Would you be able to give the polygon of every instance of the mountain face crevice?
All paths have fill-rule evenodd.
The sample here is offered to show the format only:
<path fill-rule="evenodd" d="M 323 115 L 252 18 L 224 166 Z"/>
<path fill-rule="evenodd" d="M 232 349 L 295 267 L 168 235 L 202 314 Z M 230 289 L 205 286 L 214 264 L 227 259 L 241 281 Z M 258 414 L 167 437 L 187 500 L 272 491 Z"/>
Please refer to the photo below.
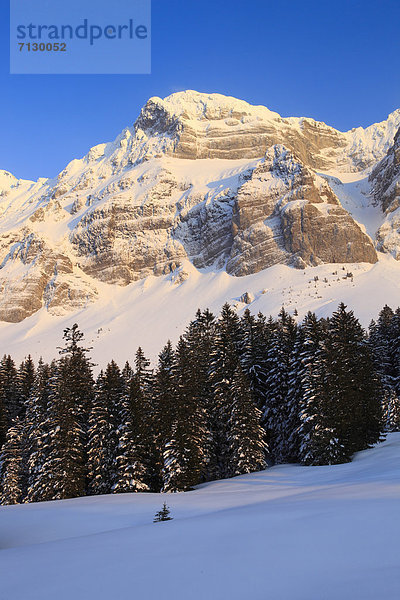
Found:
<path fill-rule="evenodd" d="M 325 180 L 318 176 L 305 166 L 288 150 L 282 145 L 271 147 L 264 159 L 253 172 L 251 177 L 238 191 L 233 221 L 236 234 L 227 267 L 228 272 L 235 275 L 244 275 L 256 272 L 278 263 L 291 264 L 298 267 L 309 265 L 315 266 L 324 262 L 377 262 L 377 255 L 371 240 L 354 221 L 347 211 L 342 208 L 338 199 Z"/>
<path fill-rule="evenodd" d="M 126 128 L 113 143 L 95 145 L 83 159 L 74 160 L 54 179 L 40 179 L 36 182 L 20 180 L 0 170 L 0 321 L 18 322 L 44 308 L 55 315 L 81 308 L 99 298 L 103 284 L 125 286 L 136 280 L 177 271 L 176 282 L 183 281 L 182 264 L 188 260 L 197 268 L 225 269 L 230 275 L 245 276 L 281 263 L 300 268 L 326 263 L 376 262 L 377 254 L 373 243 L 342 205 L 327 181 L 317 171 L 335 175 L 355 173 L 374 167 L 370 179 L 375 201 L 381 205 L 388 216 L 377 237 L 378 249 L 395 252 L 400 245 L 397 233 L 397 209 L 399 205 L 399 144 L 400 110 L 392 113 L 385 122 L 343 133 L 309 118 L 284 117 L 266 108 L 225 96 L 187 91 L 164 98 L 151 98 L 142 109 L 133 127 Z"/>
<path fill-rule="evenodd" d="M 377 232 L 377 248 L 382 251 L 391 253 L 396 259 L 400 259 L 400 168 L 400 128 L 395 135 L 393 146 L 389 150 L 385 158 L 379 162 L 372 172 L 369 179 L 371 183 L 372 196 L 376 204 L 380 206 L 387 216 L 386 220 Z"/>

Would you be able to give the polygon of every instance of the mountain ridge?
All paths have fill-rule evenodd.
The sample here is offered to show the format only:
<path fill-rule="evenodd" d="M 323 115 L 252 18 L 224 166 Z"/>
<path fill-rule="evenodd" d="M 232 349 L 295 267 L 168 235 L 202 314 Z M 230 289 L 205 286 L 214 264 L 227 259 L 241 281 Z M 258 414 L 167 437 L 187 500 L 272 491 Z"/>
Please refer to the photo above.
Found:
<path fill-rule="evenodd" d="M 395 111 L 383 122 L 342 132 L 309 118 L 284 117 L 264 107 L 220 95 L 187 91 L 173 94 L 164 99 L 153 97 L 143 107 L 133 127 L 125 128 L 113 142 L 95 145 L 83 158 L 72 160 L 56 178 L 33 182 L 17 179 L 7 172 L 0 172 L 0 321 L 18 322 L 43 309 L 54 315 L 81 310 L 100 297 L 101 283 L 123 286 L 150 276 L 168 276 L 171 272 L 182 283 L 191 276 L 184 264 L 190 263 L 198 269 L 225 269 L 236 276 L 251 275 L 278 263 L 304 268 L 324 263 L 376 263 L 378 257 L 373 241 L 333 190 L 330 176 L 366 181 L 369 174 L 390 162 L 391 146 L 400 123 L 400 109 Z"/>

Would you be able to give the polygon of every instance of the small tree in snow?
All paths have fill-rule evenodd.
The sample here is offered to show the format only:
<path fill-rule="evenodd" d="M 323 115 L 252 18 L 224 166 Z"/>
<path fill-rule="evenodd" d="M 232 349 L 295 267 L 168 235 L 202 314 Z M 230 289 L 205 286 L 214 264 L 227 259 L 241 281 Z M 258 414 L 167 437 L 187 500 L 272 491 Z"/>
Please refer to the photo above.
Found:
<path fill-rule="evenodd" d="M 153 522 L 158 522 L 172 520 L 172 518 L 170 515 L 170 511 L 166 504 L 166 502 L 163 503 L 163 508 L 155 514 L 155 516 Z"/>

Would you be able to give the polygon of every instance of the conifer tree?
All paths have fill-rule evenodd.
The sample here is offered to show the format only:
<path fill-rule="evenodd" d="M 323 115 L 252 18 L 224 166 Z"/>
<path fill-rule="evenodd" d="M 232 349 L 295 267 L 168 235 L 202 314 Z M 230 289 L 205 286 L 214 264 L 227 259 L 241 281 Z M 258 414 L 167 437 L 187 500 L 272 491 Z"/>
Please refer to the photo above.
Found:
<path fill-rule="evenodd" d="M 191 377 L 190 369 L 191 365 L 187 342 L 181 337 L 175 353 L 175 372 L 176 400 L 170 439 L 166 443 L 164 453 L 163 482 L 164 480 L 163 492 L 186 491 L 201 482 L 205 466 L 205 455 L 204 450 L 207 434 L 205 413 L 202 404 L 197 401 L 197 391 L 195 387 L 195 379 Z"/>
<path fill-rule="evenodd" d="M 211 429 L 215 451 L 215 464 L 211 466 L 209 475 L 210 479 L 217 479 L 229 476 L 230 472 L 228 442 L 228 424 L 232 409 L 231 386 L 239 363 L 239 359 L 243 342 L 243 334 L 238 317 L 229 304 L 225 304 L 222 308 L 217 324 L 214 344 L 211 350 L 210 373 L 210 381 L 213 392 L 213 399 Z"/>
<path fill-rule="evenodd" d="M 170 513 L 169 507 L 166 504 L 166 502 L 163 503 L 163 508 L 155 514 L 154 521 L 152 522 L 160 522 L 165 521 L 172 520 L 172 516 L 171 518 Z"/>
<path fill-rule="evenodd" d="M 262 414 L 255 404 L 250 389 L 248 382 L 243 373 L 242 369 L 239 364 L 234 375 L 231 388 L 232 402 L 232 408 L 228 426 L 229 462 L 231 476 L 239 475 L 261 470 L 266 467 L 265 453 L 266 451 L 265 432 L 261 425 L 261 420 Z"/>
<path fill-rule="evenodd" d="M 43 492 L 47 498 L 48 492 L 42 486 L 43 467 L 50 454 L 51 449 L 49 444 L 50 422 L 49 424 L 48 406 L 49 384 L 51 369 L 55 370 L 55 362 L 51 368 L 40 359 L 31 391 L 28 399 L 26 403 L 26 410 L 24 422 L 24 434 L 26 441 L 27 470 L 26 477 L 26 485 L 27 489 L 26 502 L 40 501 L 44 499 Z"/>
<path fill-rule="evenodd" d="M 0 456 L 0 504 L 4 505 L 11 504 L 17 504 L 23 502 L 23 474 L 24 470 L 23 459 L 23 429 L 21 420 L 17 417 L 12 424 L 7 433 L 6 440 L 3 446 Z"/>
<path fill-rule="evenodd" d="M 61 359 L 53 371 L 49 381 L 47 433 L 46 446 L 49 450 L 39 478 L 38 484 L 41 488 L 42 500 L 56 500 L 84 496 L 86 489 L 86 448 L 84 444 L 85 433 L 82 429 L 80 407 L 75 405 L 73 396 L 69 394 L 68 375 L 68 363 L 65 359 Z"/>
<path fill-rule="evenodd" d="M 398 367 L 398 358 L 399 342 L 397 339 L 400 333 L 400 323 L 391 308 L 386 305 L 380 312 L 378 322 L 372 321 L 369 328 L 369 337 L 368 341 L 371 349 L 375 370 L 379 377 L 381 382 L 383 398 L 382 404 L 385 415 L 385 423 L 387 420 L 387 411 L 389 404 L 394 405 L 398 402 L 397 391 Z"/>
<path fill-rule="evenodd" d="M 153 377 L 149 366 L 149 362 L 145 357 L 140 347 L 135 355 L 135 372 L 130 376 L 129 387 L 125 392 L 122 401 L 122 424 L 119 430 L 119 441 L 117 461 L 117 478 L 113 489 L 114 493 L 127 492 L 141 492 L 150 490 L 156 476 L 155 442 L 151 424 L 154 414 L 151 400 Z"/>
<path fill-rule="evenodd" d="M 380 439 L 382 428 L 381 388 L 373 364 L 372 355 L 365 338 L 365 333 L 352 311 L 346 311 L 346 306 L 341 303 L 329 322 L 328 334 L 324 343 L 324 348 L 327 371 L 326 388 L 329 399 L 329 416 L 330 422 L 335 424 L 335 429 L 341 442 L 349 456 L 355 452 L 369 447 Z"/>
<path fill-rule="evenodd" d="M 0 447 L 4 443 L 7 431 L 14 419 L 21 415 L 22 407 L 21 403 L 19 401 L 17 390 L 17 370 L 16 372 L 15 364 L 10 355 L 4 355 L 0 363 L 0 428 Z"/>
<path fill-rule="evenodd" d="M 116 463 L 118 439 L 117 435 L 119 414 L 123 386 L 120 370 L 113 360 L 107 367 L 105 373 L 101 372 L 97 379 L 96 388 L 91 407 L 89 419 L 88 446 L 88 490 L 90 494 L 109 494 L 116 482 Z"/>
<path fill-rule="evenodd" d="M 302 395 L 299 404 L 299 425 L 298 429 L 299 449 L 299 457 L 301 462 L 306 465 L 318 465 L 343 463 L 348 461 L 349 457 L 338 437 L 331 414 L 329 403 L 330 398 L 327 392 L 328 382 L 327 364 L 323 346 L 326 335 L 326 328 L 323 322 L 317 319 L 315 314 L 307 313 L 302 326 L 303 338 L 302 349 L 298 374 L 300 381 Z"/>
<path fill-rule="evenodd" d="M 94 391 L 94 387 L 90 362 L 86 355 L 90 350 L 81 345 L 83 335 L 76 324 L 71 328 L 67 328 L 64 332 L 65 347 L 60 350 L 61 357 L 53 369 L 48 385 L 48 415 L 46 428 L 47 432 L 46 445 L 50 450 L 44 463 L 37 484 L 43 499 L 63 499 L 83 496 L 86 492 L 87 462 L 87 443 L 88 409 L 91 404 Z"/>
<path fill-rule="evenodd" d="M 213 416 L 214 400 L 213 387 L 210 379 L 211 359 L 211 353 L 216 335 L 216 320 L 213 314 L 207 309 L 202 312 L 198 310 L 195 318 L 189 325 L 183 337 L 186 344 L 187 357 L 188 361 L 185 377 L 186 385 L 190 389 L 193 396 L 192 401 L 201 415 L 201 442 L 204 465 L 201 480 L 208 480 L 215 467 L 217 461 L 215 443 L 212 433 L 213 429 L 214 415 Z"/>
<path fill-rule="evenodd" d="M 301 326 L 297 328 L 296 338 L 289 358 L 288 388 L 287 405 L 287 429 L 289 437 L 287 441 L 288 445 L 288 462 L 296 462 L 299 460 L 300 448 L 300 415 L 302 403 L 304 395 L 303 380 L 303 368 L 302 361 L 304 349 L 304 343 L 305 339 L 304 328 Z"/>
<path fill-rule="evenodd" d="M 18 399 L 18 403 L 20 407 L 20 416 L 23 417 L 26 409 L 26 404 L 28 400 L 34 383 L 35 375 L 35 368 L 34 363 L 31 356 L 29 355 L 21 364 L 17 373 L 16 384 L 16 391 Z"/>
<path fill-rule="evenodd" d="M 169 340 L 159 355 L 158 364 L 154 379 L 154 417 L 155 439 L 159 476 L 162 481 L 163 478 L 164 454 L 167 443 L 171 440 L 172 430 L 175 418 L 176 404 L 175 357 L 171 342 Z"/>
<path fill-rule="evenodd" d="M 282 308 L 276 325 L 271 327 L 273 332 L 269 337 L 269 342 L 267 351 L 268 361 L 268 372 L 266 384 L 266 396 L 264 408 L 264 422 L 267 432 L 267 441 L 273 460 L 277 463 L 285 462 L 292 458 L 291 446 L 290 442 L 293 432 L 291 428 L 290 414 L 291 412 L 288 400 L 289 393 L 290 359 L 296 337 L 297 327 L 293 318 Z"/>
<path fill-rule="evenodd" d="M 265 318 L 260 312 L 256 319 L 247 308 L 241 320 L 241 324 L 243 331 L 243 341 L 240 356 L 241 367 L 249 383 L 253 399 L 258 408 L 262 409 L 264 407 L 267 390 L 266 382 L 268 373 L 268 362 L 266 349 L 268 330 L 265 323 Z"/>
<path fill-rule="evenodd" d="M 388 390 L 384 390 L 383 395 L 382 407 L 383 411 L 384 432 L 395 432 L 400 431 L 400 401 L 395 392 L 393 388 Z"/>
<path fill-rule="evenodd" d="M 400 398 L 400 308 L 397 308 L 393 315 L 389 325 L 387 325 L 387 319 L 383 327 L 381 322 L 382 312 L 380 315 L 380 319 L 378 319 L 378 325 L 380 337 L 387 341 L 390 370 L 390 375 L 389 380 L 398 398 Z"/>

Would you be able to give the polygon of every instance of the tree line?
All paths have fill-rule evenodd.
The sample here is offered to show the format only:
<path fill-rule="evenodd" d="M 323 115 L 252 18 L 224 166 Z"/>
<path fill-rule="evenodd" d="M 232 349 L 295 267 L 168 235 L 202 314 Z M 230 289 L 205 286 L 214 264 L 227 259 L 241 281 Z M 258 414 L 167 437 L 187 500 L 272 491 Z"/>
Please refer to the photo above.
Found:
<path fill-rule="evenodd" d="M 227 303 L 217 318 L 208 310 L 198 312 L 175 347 L 169 341 L 159 355 L 157 367 L 153 370 L 140 347 L 131 366 L 128 361 L 122 369 L 112 360 L 94 380 L 89 353 L 77 324 L 64 330 L 64 343 L 58 359 L 48 364 L 40 360 L 36 368 L 29 355 L 17 369 L 12 357 L 5 355 L 0 363 L 0 503 L 7 504 L 62 499 L 88 495 L 130 492 L 172 492 L 189 490 L 199 483 L 257 471 L 273 464 L 296 462 L 306 465 L 325 465 L 349 462 L 354 452 L 368 448 L 383 438 L 384 432 L 400 430 L 400 309 L 394 311 L 386 305 L 366 333 L 352 311 L 342 303 L 328 320 L 309 312 L 300 325 L 282 308 L 277 319 L 253 316 L 247 309 L 241 319 Z"/>

